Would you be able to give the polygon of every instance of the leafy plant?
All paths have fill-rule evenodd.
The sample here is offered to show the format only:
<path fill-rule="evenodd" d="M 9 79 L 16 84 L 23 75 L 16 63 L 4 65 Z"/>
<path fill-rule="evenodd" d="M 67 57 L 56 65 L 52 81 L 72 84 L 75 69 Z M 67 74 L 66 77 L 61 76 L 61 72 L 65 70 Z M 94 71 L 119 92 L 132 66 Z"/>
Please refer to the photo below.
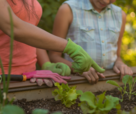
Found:
<path fill-rule="evenodd" d="M 111 109 L 115 108 L 120 109 L 119 98 L 110 96 L 111 95 L 105 96 L 105 94 L 106 92 L 103 93 L 97 96 L 95 96 L 92 92 L 86 91 L 88 92 L 83 93 L 80 98 L 81 103 L 79 103 L 79 107 L 80 106 L 83 113 L 84 114 L 107 114 Z"/>
<path fill-rule="evenodd" d="M 11 38 L 10 45 L 10 51 L 9 62 L 8 77 L 7 82 L 5 79 L 5 75 L 4 70 L 1 59 L 0 57 L 0 65 L 2 72 L 2 76 L 0 80 L 2 80 L 0 82 L 3 81 L 3 91 L 0 86 L 0 104 L 3 104 L 3 106 L 7 104 L 9 104 L 13 102 L 14 98 L 9 102 L 8 101 L 7 95 L 9 86 L 10 78 L 11 66 L 12 62 L 12 58 L 13 44 L 14 37 L 13 30 L 13 22 L 11 12 L 9 7 L 8 9 L 10 17 L 11 31 L 11 36 L 10 40 Z"/>
<path fill-rule="evenodd" d="M 59 83 L 55 83 L 55 86 L 59 87 L 57 88 L 59 89 L 55 89 L 52 93 L 55 98 L 56 102 L 57 100 L 61 100 L 62 104 L 63 104 L 67 107 L 72 107 L 70 106 L 76 103 L 76 100 L 78 97 L 79 96 L 84 93 L 80 90 L 76 90 L 76 86 L 70 87 L 69 88 L 68 84 L 62 84 L 60 85 Z"/>
<path fill-rule="evenodd" d="M 118 87 L 118 89 L 121 93 L 122 97 L 121 102 L 123 101 L 123 97 L 125 94 L 129 97 L 129 101 L 131 99 L 131 95 L 136 95 L 136 92 L 133 92 L 133 89 L 136 82 L 136 76 L 133 81 L 133 77 L 128 75 L 125 75 L 122 80 L 123 84 L 124 82 L 124 87 L 119 86 L 115 81 L 109 80 L 105 83 L 108 83 Z M 126 88 L 127 90 L 127 84 L 129 87 L 128 93 L 127 91 Z"/>
<path fill-rule="evenodd" d="M 2 106 L 1 113 L 0 114 L 25 114 L 24 110 L 18 106 L 12 105 L 7 105 L 3 107 Z M 32 111 L 32 114 L 47 114 L 50 112 L 47 110 L 40 109 L 36 109 Z M 53 112 L 55 113 L 51 113 L 54 114 L 63 114 L 60 112 Z"/>

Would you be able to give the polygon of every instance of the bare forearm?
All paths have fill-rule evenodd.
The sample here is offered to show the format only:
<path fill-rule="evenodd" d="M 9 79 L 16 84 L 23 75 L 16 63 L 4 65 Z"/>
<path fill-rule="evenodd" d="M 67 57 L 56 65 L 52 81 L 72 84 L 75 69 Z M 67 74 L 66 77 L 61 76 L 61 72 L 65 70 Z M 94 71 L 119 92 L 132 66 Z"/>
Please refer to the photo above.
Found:
<path fill-rule="evenodd" d="M 47 62 L 50 62 L 48 55 L 46 51 L 46 50 L 41 49 L 37 48 L 36 55 L 37 53 L 37 60 L 38 64 L 42 67 L 43 64 Z"/>
<path fill-rule="evenodd" d="M 64 49 L 67 43 L 67 41 L 63 39 L 53 35 L 33 25 L 23 21 L 16 16 L 11 9 L 13 19 L 14 31 L 14 36 L 15 40 L 19 41 L 26 44 L 39 48 L 50 50 L 58 51 L 62 52 Z M 10 22 L 8 10 L 8 7 L 10 7 L 6 1 L 7 0 L 1 0 L 0 3 L 0 20 L 1 18 L 0 25 L 0 29 L 8 35 L 10 36 Z"/>

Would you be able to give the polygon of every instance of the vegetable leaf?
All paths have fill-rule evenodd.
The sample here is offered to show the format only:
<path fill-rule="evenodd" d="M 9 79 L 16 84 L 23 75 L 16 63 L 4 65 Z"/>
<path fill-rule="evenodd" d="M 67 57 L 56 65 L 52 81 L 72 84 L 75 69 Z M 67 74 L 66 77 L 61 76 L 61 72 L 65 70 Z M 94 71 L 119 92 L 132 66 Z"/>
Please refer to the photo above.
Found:
<path fill-rule="evenodd" d="M 118 87 L 120 87 L 117 83 L 117 82 L 110 80 L 109 80 L 105 83 L 108 83 Z"/>

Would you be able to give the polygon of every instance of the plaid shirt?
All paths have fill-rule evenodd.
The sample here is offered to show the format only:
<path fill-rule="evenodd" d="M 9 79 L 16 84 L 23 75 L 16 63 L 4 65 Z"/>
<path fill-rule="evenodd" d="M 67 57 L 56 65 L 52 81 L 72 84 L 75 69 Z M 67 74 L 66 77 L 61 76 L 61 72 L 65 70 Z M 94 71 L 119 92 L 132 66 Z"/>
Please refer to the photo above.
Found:
<path fill-rule="evenodd" d="M 90 1 L 91 0 L 69 0 L 63 3 L 67 3 L 70 7 L 72 11 L 73 15 L 73 21 L 69 28 L 68 33 L 66 39 L 69 38 L 71 38 L 71 40 L 82 47 L 91 57 L 98 65 L 106 69 L 112 69 L 115 61 L 116 61 L 117 57 L 117 44 L 119 36 L 122 23 L 122 9 L 112 4 L 108 5 L 101 13 L 98 13 L 93 7 Z M 72 60 L 66 53 L 65 55 L 65 59 L 72 61 Z"/>

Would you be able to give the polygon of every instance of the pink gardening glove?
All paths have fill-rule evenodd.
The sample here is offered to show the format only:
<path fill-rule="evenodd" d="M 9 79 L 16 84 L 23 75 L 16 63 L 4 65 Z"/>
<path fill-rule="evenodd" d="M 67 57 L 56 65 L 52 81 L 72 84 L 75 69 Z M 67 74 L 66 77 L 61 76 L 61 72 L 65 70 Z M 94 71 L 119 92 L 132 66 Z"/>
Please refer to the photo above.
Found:
<path fill-rule="evenodd" d="M 47 86 L 52 87 L 53 85 L 52 80 L 53 82 L 64 83 L 64 84 L 68 83 L 64 80 L 69 80 L 72 78 L 70 77 L 62 76 L 56 73 L 54 73 L 49 70 L 36 70 L 36 71 L 25 73 L 22 74 L 25 75 L 26 75 L 27 79 L 30 79 L 30 82 L 37 82 L 37 83 L 40 87 L 44 82 Z"/>

